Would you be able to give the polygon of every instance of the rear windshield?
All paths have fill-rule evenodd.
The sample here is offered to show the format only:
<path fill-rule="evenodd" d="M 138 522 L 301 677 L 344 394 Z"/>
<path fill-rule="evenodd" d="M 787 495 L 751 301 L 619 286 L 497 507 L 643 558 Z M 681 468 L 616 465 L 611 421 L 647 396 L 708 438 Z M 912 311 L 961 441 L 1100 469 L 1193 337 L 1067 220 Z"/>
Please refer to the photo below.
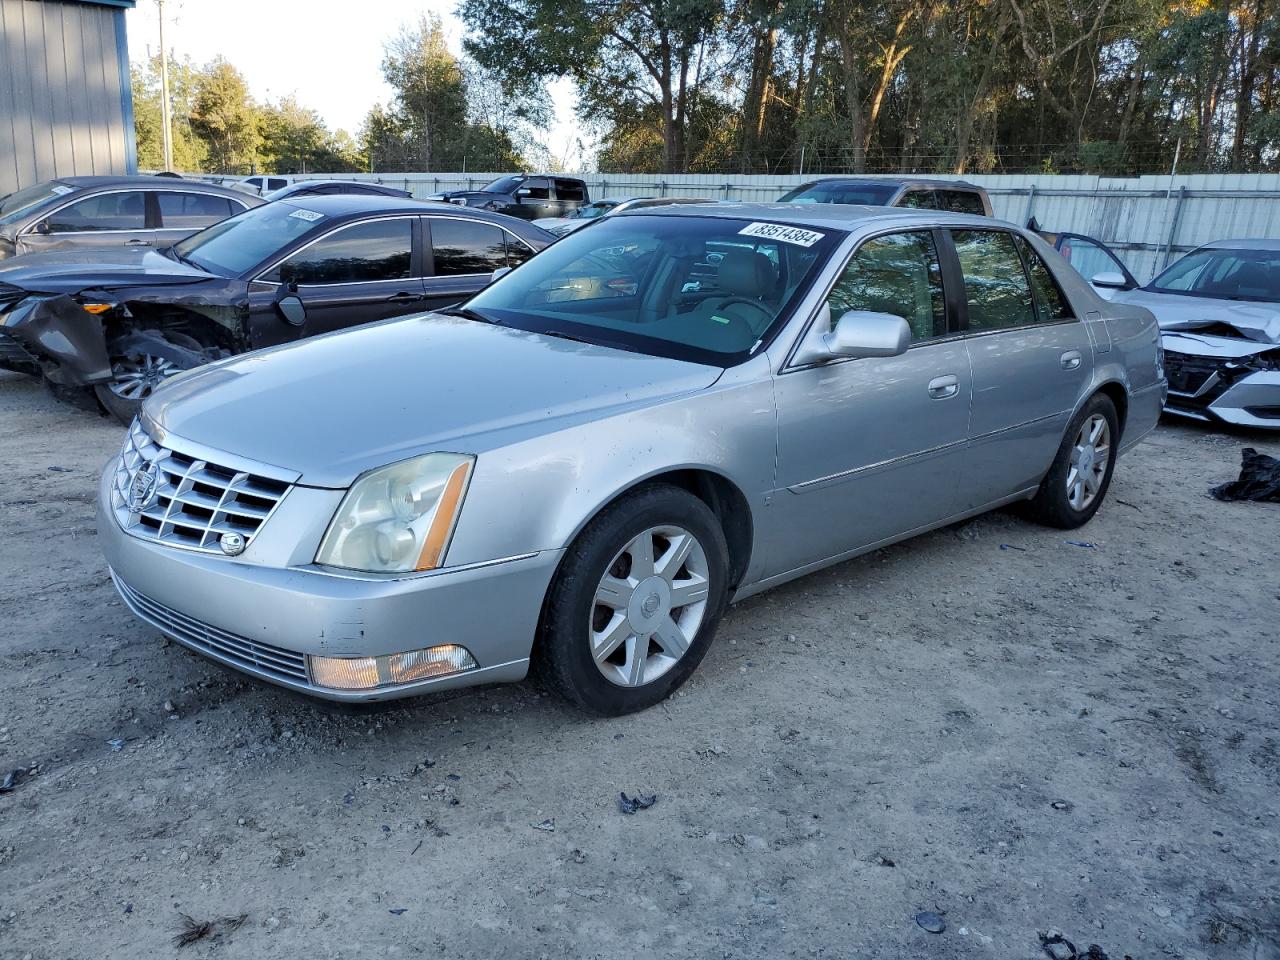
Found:
<path fill-rule="evenodd" d="M 329 217 L 305 207 L 305 199 L 298 202 L 281 200 L 248 210 L 199 232 L 175 245 L 174 250 L 179 256 L 210 272 L 223 276 L 240 276 L 264 261 L 299 237 L 328 223 Z"/>
<path fill-rule="evenodd" d="M 54 181 L 47 181 L 12 193 L 0 199 L 0 225 L 7 225 L 38 211 L 42 207 L 49 206 L 60 197 L 73 192 L 74 188 Z"/>
<path fill-rule="evenodd" d="M 1148 288 L 1153 291 L 1228 300 L 1280 302 L 1280 251 L 1241 249 L 1203 249 L 1190 253 L 1154 279 Z"/>
<path fill-rule="evenodd" d="M 495 322 L 532 331 L 657 355 L 729 367 L 750 357 L 782 323 L 844 232 L 716 217 L 701 218 L 630 214 L 605 218 L 588 229 L 573 232 L 466 302 L 468 308 Z"/>
<path fill-rule="evenodd" d="M 810 203 L 827 203 L 882 206 L 888 204 L 898 188 L 896 184 L 882 184 L 852 181 L 848 182 L 835 181 L 806 184 L 796 188 L 779 198 L 779 202 Z"/>

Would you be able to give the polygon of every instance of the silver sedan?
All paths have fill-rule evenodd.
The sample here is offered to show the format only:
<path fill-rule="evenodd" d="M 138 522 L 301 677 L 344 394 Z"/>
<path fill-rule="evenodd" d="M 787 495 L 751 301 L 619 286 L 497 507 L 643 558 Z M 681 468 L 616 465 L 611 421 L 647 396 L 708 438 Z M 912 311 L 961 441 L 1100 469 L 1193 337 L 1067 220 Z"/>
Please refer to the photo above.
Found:
<path fill-rule="evenodd" d="M 1065 529 L 1086 523 L 1103 502 L 1118 457 L 1156 424 L 1165 391 L 1154 318 L 1142 307 L 1106 303 L 1036 235 L 980 216 L 836 206 L 723 205 L 622 213 L 554 244 L 454 310 L 391 321 L 215 363 L 174 379 L 151 398 L 101 480 L 100 535 L 117 588 L 134 613 L 177 641 L 221 663 L 293 689 L 336 700 L 372 700 L 525 676 L 531 665 L 570 700 L 602 715 L 644 709 L 675 691 L 705 655 L 726 605 L 841 560 L 1002 505 L 1019 503 L 1031 518 Z"/>

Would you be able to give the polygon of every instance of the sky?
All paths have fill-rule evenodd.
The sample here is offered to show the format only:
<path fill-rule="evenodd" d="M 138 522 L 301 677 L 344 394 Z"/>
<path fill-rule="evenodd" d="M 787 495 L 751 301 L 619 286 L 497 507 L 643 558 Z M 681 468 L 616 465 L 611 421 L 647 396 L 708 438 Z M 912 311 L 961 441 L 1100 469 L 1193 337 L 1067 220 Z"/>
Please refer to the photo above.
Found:
<path fill-rule="evenodd" d="M 453 14 L 456 0 L 430 0 L 413 3 L 402 0 L 360 0 L 339 3 L 334 0 L 164 0 L 166 45 L 179 58 L 189 56 L 198 66 L 221 54 L 243 73 L 256 100 L 274 100 L 292 93 L 302 105 L 316 110 L 331 129 L 344 129 L 355 136 L 369 108 L 392 97 L 380 73 L 384 43 L 423 14 L 441 17 L 451 51 L 460 56 L 465 27 Z M 556 106 L 556 120 L 544 140 L 553 157 L 568 158 L 571 166 L 581 159 L 572 151 L 577 129 L 572 88 L 567 82 L 556 82 L 550 91 Z M 126 14 L 130 59 L 140 62 L 159 49 L 157 0 L 141 0 Z"/>

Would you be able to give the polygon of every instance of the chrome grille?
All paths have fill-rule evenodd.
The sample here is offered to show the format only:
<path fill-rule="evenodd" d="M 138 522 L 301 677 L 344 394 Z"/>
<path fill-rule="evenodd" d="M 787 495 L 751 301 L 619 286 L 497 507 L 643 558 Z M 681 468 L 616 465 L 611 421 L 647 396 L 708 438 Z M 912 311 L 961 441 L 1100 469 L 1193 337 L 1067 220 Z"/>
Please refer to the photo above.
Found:
<path fill-rule="evenodd" d="M 241 637 L 199 621 L 144 596 L 127 585 L 112 572 L 112 577 L 121 596 L 134 613 L 180 643 L 248 670 L 264 672 L 278 678 L 308 683 L 305 655 Z"/>
<path fill-rule="evenodd" d="M 135 420 L 124 442 L 113 483 L 112 501 L 117 520 L 126 531 L 141 538 L 220 555 L 219 539 L 223 534 L 234 533 L 243 537 L 246 549 L 288 490 L 290 484 L 191 457 L 156 444 Z"/>

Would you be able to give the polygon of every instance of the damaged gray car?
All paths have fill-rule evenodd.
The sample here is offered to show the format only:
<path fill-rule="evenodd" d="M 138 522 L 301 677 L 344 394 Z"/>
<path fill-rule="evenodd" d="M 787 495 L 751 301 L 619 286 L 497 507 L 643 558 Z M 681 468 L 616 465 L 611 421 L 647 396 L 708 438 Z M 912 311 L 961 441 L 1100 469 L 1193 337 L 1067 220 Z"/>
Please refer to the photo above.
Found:
<path fill-rule="evenodd" d="M 28 256 L 0 263 L 0 368 L 44 377 L 61 397 L 97 403 L 124 422 L 130 421 L 151 392 L 169 377 L 214 360 L 364 323 L 447 306 L 474 294 L 488 284 L 496 270 L 517 266 L 556 238 L 532 224 L 495 214 L 405 199 L 362 196 L 324 196 L 279 201 L 252 209 L 161 250 L 80 251 Z"/>
<path fill-rule="evenodd" d="M 1280 429 L 1280 240 L 1219 240 L 1194 250 L 1165 270 L 1145 287 L 1116 294 L 1112 302 L 1140 305 L 1154 312 L 1161 330 L 1169 388 L 1166 411 L 1179 416 L 1246 427 Z"/>

